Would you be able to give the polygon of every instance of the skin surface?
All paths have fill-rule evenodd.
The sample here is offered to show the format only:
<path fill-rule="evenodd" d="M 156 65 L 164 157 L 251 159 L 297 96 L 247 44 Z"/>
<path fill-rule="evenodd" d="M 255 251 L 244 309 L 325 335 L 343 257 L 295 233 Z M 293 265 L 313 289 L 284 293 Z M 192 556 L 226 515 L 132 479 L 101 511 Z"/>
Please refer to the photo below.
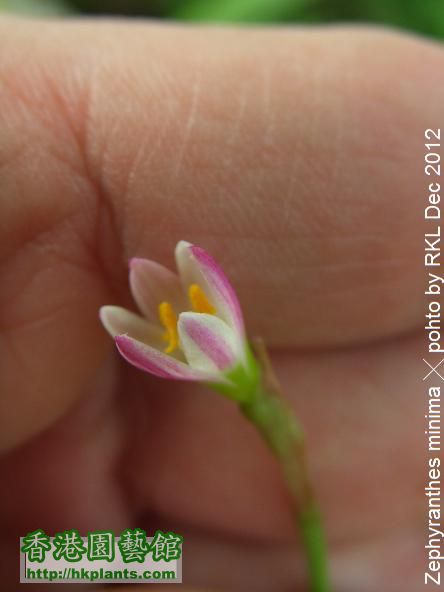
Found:
<path fill-rule="evenodd" d="M 37 22 L 0 20 L 0 472 L 0 522 L 2 578 L 8 591 L 17 587 L 17 537 L 40 527 L 50 532 L 71 528 L 86 530 L 134 528 L 174 530 L 186 536 L 185 583 L 196 590 L 306 592 L 302 552 L 293 542 L 291 515 L 277 469 L 261 441 L 231 403 L 201 387 L 157 380 L 124 364 L 98 320 L 97 312 L 102 303 L 131 307 L 126 264 L 132 256 L 147 257 L 173 267 L 173 246 L 182 238 L 203 246 L 221 263 L 238 291 L 250 333 L 267 339 L 278 375 L 306 430 L 313 477 L 325 515 L 336 592 L 417 592 L 424 589 L 424 442 L 423 335 L 422 217 L 427 184 L 423 171 L 424 129 L 439 127 L 444 117 L 444 50 L 433 43 L 387 31 L 361 28 L 247 29 L 200 28 L 109 21 Z"/>

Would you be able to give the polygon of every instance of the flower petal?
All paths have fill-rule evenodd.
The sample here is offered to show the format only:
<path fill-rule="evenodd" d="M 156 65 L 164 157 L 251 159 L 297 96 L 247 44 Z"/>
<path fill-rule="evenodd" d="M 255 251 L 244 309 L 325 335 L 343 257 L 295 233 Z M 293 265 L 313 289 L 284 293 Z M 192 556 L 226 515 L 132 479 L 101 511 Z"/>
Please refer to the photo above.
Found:
<path fill-rule="evenodd" d="M 130 260 L 130 273 L 129 278 L 132 294 L 138 306 L 147 319 L 158 322 L 158 305 L 164 301 L 170 302 L 177 311 L 182 310 L 186 305 L 185 299 L 183 295 L 181 283 L 179 277 L 174 273 L 165 267 L 151 260 L 139 258 L 134 258 Z"/>
<path fill-rule="evenodd" d="M 159 377 L 179 380 L 202 381 L 212 381 L 215 377 L 211 374 L 199 371 L 191 368 L 186 364 L 152 347 L 130 337 L 125 335 L 120 335 L 115 338 L 116 345 L 121 355 L 130 363 L 136 367 L 149 373 Z"/>
<path fill-rule="evenodd" d="M 232 368 L 237 360 L 241 361 L 238 354 L 239 348 L 239 341 L 233 329 L 223 321 L 214 315 L 201 313 L 184 312 L 179 315 L 178 329 L 181 345 L 185 356 L 191 367 L 201 370 L 216 373 Z"/>
<path fill-rule="evenodd" d="M 203 249 L 184 241 L 180 241 L 176 247 L 176 257 L 177 265 L 185 290 L 193 283 L 197 283 L 205 292 L 210 302 L 216 309 L 216 315 L 236 330 L 240 336 L 244 337 L 244 323 L 239 301 L 233 288 L 222 270 L 212 257 Z"/>
<path fill-rule="evenodd" d="M 165 345 L 162 339 L 162 330 L 159 326 L 148 322 L 138 315 L 122 307 L 107 305 L 100 308 L 99 315 L 103 325 L 112 337 L 123 334 L 128 334 L 138 340 L 156 347 L 161 347 Z"/>

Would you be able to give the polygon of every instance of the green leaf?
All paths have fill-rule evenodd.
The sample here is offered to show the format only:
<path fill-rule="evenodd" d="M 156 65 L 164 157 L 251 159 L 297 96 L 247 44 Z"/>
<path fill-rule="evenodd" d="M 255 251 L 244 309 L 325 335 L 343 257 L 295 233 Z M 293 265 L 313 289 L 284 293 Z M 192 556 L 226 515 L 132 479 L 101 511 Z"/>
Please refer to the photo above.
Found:
<path fill-rule="evenodd" d="M 18 14 L 44 16 L 61 15 L 72 12 L 70 6 L 65 2 L 61 0 L 0 0 L 0 11 L 9 12 Z"/>
<path fill-rule="evenodd" d="M 294 16 L 312 2 L 308 0 L 214 0 L 210 1 L 206 0 L 189 0 L 177 8 L 173 15 L 176 18 L 183 20 L 214 22 L 267 22 L 287 20 L 290 16 Z"/>

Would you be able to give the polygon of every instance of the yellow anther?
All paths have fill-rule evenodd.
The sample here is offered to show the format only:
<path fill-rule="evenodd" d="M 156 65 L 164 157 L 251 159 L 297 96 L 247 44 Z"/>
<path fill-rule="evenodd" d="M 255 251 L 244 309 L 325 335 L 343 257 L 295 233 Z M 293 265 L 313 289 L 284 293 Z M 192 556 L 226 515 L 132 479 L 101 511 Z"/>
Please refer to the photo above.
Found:
<path fill-rule="evenodd" d="M 164 349 L 165 353 L 172 353 L 179 345 L 179 338 L 177 328 L 177 317 L 171 304 L 164 301 L 158 305 L 158 312 L 160 320 L 166 330 L 163 337 L 168 343 L 168 346 Z"/>
<path fill-rule="evenodd" d="M 188 294 L 191 305 L 194 311 L 201 313 L 215 314 L 216 310 L 207 299 L 206 295 L 202 289 L 198 284 L 191 284 L 189 287 Z"/>

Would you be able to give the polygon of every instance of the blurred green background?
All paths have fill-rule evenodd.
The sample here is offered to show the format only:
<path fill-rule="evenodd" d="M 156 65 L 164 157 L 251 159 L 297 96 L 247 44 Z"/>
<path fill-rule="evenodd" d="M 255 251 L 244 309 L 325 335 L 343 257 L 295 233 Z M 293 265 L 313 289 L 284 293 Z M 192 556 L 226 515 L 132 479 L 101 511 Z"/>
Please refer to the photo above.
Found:
<path fill-rule="evenodd" d="M 18 13 L 43 15 L 76 14 L 118 15 L 137 16 L 207 22 L 293 23 L 369 22 L 390 25 L 418 32 L 439 39 L 444 39 L 444 0 L 0 0 L 0 10 Z"/>

